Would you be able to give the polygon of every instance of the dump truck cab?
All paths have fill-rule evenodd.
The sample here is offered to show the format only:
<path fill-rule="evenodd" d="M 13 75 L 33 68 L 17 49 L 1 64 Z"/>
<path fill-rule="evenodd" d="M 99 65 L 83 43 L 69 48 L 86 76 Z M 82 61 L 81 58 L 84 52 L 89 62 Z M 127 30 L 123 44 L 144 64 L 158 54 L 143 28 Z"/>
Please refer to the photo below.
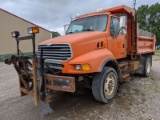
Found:
<path fill-rule="evenodd" d="M 65 45 L 69 47 L 70 51 L 70 52 L 65 49 L 62 52 L 65 54 L 56 54 L 55 56 L 45 51 L 47 48 L 44 48 L 44 52 L 43 54 L 46 58 L 45 62 L 51 64 L 53 68 L 57 68 L 58 64 L 63 64 L 64 68 L 62 68 L 62 73 L 80 74 L 89 73 L 99 72 L 102 66 L 106 60 L 110 60 L 119 59 L 127 57 L 127 34 L 123 33 L 125 32 L 127 33 L 126 29 L 127 29 L 126 21 L 122 21 L 125 26 L 121 27 L 121 31 L 120 29 L 120 16 L 116 14 L 111 14 L 110 12 L 102 10 L 91 14 L 88 14 L 76 17 L 71 23 L 67 31 L 65 36 L 60 37 L 52 39 L 42 42 L 39 46 L 39 50 L 44 47 L 47 46 L 52 48 L 53 46 L 51 45 L 60 45 L 60 44 L 65 47 Z M 85 67 L 86 66 L 87 66 L 87 70 L 78 70 L 78 66 L 82 65 L 83 63 Z M 77 64 L 77 71 L 75 68 Z M 93 62 L 94 59 L 97 62 Z M 53 66 L 57 64 L 58 62 L 57 66 Z M 125 20 L 126 19 L 121 19 L 121 20 Z M 126 18 L 124 15 L 122 16 Z"/>

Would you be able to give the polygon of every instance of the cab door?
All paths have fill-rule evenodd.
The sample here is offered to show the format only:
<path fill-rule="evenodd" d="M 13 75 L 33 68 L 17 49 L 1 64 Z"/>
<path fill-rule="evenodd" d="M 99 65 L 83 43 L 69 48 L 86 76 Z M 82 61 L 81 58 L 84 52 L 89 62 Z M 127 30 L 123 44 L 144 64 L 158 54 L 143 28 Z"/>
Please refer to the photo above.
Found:
<path fill-rule="evenodd" d="M 119 18 L 112 16 L 111 15 L 110 24 L 110 34 L 108 38 L 108 50 L 110 50 L 116 59 L 125 58 L 127 55 L 127 39 L 126 35 L 121 35 L 119 34 L 120 26 L 119 28 L 120 24 Z"/>

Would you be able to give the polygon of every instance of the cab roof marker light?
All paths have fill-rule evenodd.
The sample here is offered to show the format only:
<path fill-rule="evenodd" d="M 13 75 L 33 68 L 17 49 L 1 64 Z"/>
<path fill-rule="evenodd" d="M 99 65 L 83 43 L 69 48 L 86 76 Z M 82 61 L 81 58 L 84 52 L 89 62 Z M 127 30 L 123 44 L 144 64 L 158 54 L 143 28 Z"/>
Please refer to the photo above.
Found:
<path fill-rule="evenodd" d="M 105 10 L 101 8 L 96 10 L 98 11 L 96 12 L 103 12 Z"/>
<path fill-rule="evenodd" d="M 80 14 L 76 14 L 76 18 L 81 16 L 80 15 Z"/>

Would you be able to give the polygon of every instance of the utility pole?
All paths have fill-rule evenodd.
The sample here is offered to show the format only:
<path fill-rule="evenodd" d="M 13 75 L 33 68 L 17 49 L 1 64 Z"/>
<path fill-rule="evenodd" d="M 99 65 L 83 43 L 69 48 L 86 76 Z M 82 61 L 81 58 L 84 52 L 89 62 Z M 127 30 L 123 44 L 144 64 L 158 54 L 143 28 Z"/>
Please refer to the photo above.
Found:
<path fill-rule="evenodd" d="M 133 8 L 135 11 L 136 7 L 135 9 L 136 5 L 136 0 L 131 1 L 133 2 Z"/>

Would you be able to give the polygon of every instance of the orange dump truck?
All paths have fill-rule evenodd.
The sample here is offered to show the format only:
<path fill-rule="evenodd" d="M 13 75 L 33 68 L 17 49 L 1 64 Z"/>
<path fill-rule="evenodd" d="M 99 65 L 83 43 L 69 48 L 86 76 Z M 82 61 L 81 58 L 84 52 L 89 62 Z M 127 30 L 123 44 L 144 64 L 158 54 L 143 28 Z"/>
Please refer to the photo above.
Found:
<path fill-rule="evenodd" d="M 112 100 L 115 96 L 117 91 L 118 83 L 122 82 L 126 82 L 130 81 L 130 75 L 133 73 L 138 73 L 148 77 L 151 70 L 152 62 L 152 56 L 154 53 L 156 40 L 155 35 L 149 32 L 145 31 L 139 29 L 136 20 L 135 10 L 126 6 L 119 6 L 104 10 L 100 10 L 96 12 L 78 16 L 71 22 L 67 31 L 66 30 L 66 35 L 59 37 L 47 40 L 39 44 L 38 48 L 38 52 L 37 57 L 35 51 L 35 46 L 34 42 L 35 38 L 35 33 L 39 33 L 38 28 L 29 28 L 28 31 L 33 35 L 24 37 L 19 37 L 19 32 L 17 31 L 11 33 L 16 39 L 18 45 L 19 41 L 27 39 L 32 39 L 33 43 L 33 56 L 26 56 L 20 55 L 19 47 L 17 47 L 17 51 L 18 55 L 5 60 L 5 64 L 13 64 L 18 73 L 19 77 L 19 86 L 21 95 L 30 95 L 34 97 L 36 106 L 44 101 L 49 101 L 53 96 L 53 91 L 75 92 L 78 85 L 79 86 L 91 88 L 93 93 L 93 97 L 98 101 L 103 103 L 107 103 Z M 32 62 L 28 61 L 32 58 Z"/>

